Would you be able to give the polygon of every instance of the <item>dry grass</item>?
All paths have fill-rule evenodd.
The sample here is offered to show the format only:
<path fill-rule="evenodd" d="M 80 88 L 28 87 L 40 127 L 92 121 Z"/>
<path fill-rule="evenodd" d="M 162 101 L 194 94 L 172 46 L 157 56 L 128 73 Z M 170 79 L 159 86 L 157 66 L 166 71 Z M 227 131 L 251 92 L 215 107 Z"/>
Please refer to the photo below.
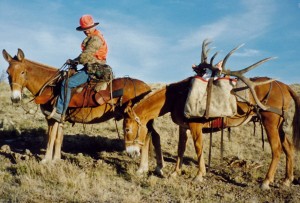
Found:
<path fill-rule="evenodd" d="M 224 143 L 225 147 L 223 160 L 220 159 L 220 133 L 214 133 L 213 138 L 211 172 L 207 174 L 203 183 L 193 183 L 192 179 L 197 171 L 194 147 L 191 139 L 188 140 L 185 156 L 182 176 L 175 179 L 168 178 L 168 174 L 173 170 L 176 160 L 178 136 L 178 127 L 172 123 L 169 114 L 157 119 L 155 123 L 161 137 L 162 148 L 166 165 L 164 169 L 166 177 L 162 178 L 156 176 L 153 172 L 155 166 L 154 155 L 152 154 L 149 173 L 139 177 L 135 173 L 138 167 L 139 160 L 133 160 L 124 153 L 124 145 L 123 140 L 118 138 L 114 120 L 95 125 L 87 125 L 77 124 L 73 127 L 68 123 L 65 128 L 65 135 L 63 147 L 63 160 L 52 164 L 40 164 L 39 162 L 44 155 L 46 126 L 44 119 L 39 110 L 34 115 L 26 114 L 25 110 L 36 109 L 36 105 L 29 103 L 23 107 L 12 106 L 9 97 L 10 90 L 7 84 L 3 83 L 0 86 L 0 176 L 0 202 L 137 202 L 300 202 L 299 182 L 295 182 L 290 188 L 280 188 L 280 179 L 284 177 L 285 167 L 283 155 L 276 174 L 276 179 L 270 191 L 260 191 L 259 184 L 264 177 L 271 159 L 270 148 L 265 136 L 265 148 L 262 149 L 261 135 L 258 124 L 256 135 L 253 135 L 253 124 L 237 128 L 232 128 L 231 139 L 225 136 Z M 295 169 L 295 176 L 298 180 L 300 176 L 299 166 L 300 161 L 297 153 Z M 207 163 L 209 135 L 205 135 L 205 157 Z M 118 121 L 117 125 L 122 139 L 122 121 Z M 299 94 L 300 85 L 293 85 Z M 151 86 L 158 88 L 160 84 L 154 84 Z M 30 96 L 27 92 L 28 97 L 25 102 L 30 100 Z M 287 126 L 287 131 L 291 130 Z"/>

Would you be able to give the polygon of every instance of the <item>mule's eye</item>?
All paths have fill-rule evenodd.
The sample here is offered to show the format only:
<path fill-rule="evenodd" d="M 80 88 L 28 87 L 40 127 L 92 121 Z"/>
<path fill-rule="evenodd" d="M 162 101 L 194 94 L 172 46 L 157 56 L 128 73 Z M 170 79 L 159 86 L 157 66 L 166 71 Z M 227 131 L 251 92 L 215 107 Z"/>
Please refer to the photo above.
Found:
<path fill-rule="evenodd" d="M 132 129 L 130 128 L 125 128 L 125 134 L 129 134 L 132 133 Z"/>
<path fill-rule="evenodd" d="M 25 71 L 22 71 L 21 74 L 24 75 L 25 73 Z"/>

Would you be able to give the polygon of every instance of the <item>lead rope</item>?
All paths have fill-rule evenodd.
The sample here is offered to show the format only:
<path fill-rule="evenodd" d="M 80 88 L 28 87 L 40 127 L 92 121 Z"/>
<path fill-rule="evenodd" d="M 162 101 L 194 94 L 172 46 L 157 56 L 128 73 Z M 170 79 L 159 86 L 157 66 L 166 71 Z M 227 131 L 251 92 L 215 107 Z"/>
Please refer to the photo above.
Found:
<path fill-rule="evenodd" d="M 213 129 L 212 122 L 210 122 L 211 126 L 210 131 L 210 136 L 209 149 L 209 153 L 208 168 L 208 172 L 210 172 L 211 158 L 212 144 L 212 135 Z"/>
<path fill-rule="evenodd" d="M 22 99 L 21 101 L 21 106 L 23 110 L 24 110 L 26 114 L 34 115 L 35 116 L 38 110 L 38 106 L 40 105 L 36 105 L 36 109 L 33 114 L 32 112 L 31 114 L 30 110 L 27 109 L 29 108 L 25 108 L 25 105 L 33 101 L 35 98 L 34 98 L 29 101 L 25 103 L 24 103 Z"/>
<path fill-rule="evenodd" d="M 65 101 L 66 101 L 67 94 L 68 92 L 68 87 L 69 77 L 70 71 L 69 73 L 70 68 L 67 73 L 66 76 L 64 88 L 64 100 L 63 109 L 61 121 L 65 122 L 64 121 L 66 113 L 68 107 Z"/>
<path fill-rule="evenodd" d="M 221 160 L 223 160 L 223 156 L 224 146 L 224 142 L 223 144 L 224 140 L 224 117 L 222 117 L 221 122 L 222 122 L 221 125 L 222 130 L 221 131 Z"/>
<path fill-rule="evenodd" d="M 112 88 L 113 73 L 111 69 L 110 72 L 110 90 L 111 102 L 112 110 L 115 111 L 115 106 L 113 102 L 113 88 L 112 90 L 113 86 Z"/>
<path fill-rule="evenodd" d="M 118 134 L 118 138 L 121 139 L 120 134 L 118 128 L 116 119 L 114 119 L 117 133 Z"/>
<path fill-rule="evenodd" d="M 110 87 L 111 103 L 113 113 L 115 110 L 115 106 L 113 102 L 113 88 L 112 90 L 113 86 L 112 88 L 113 73 L 114 72 L 110 71 L 111 72 L 110 77 Z M 119 140 L 120 139 L 121 139 L 120 133 L 119 132 L 116 118 L 114 116 L 115 125 Z"/>

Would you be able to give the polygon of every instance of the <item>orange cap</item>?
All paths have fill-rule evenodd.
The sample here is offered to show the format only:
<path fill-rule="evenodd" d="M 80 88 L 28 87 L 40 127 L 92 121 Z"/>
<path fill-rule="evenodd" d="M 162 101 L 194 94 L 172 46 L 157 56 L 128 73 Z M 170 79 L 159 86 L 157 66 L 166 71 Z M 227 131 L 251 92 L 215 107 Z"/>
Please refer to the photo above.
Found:
<path fill-rule="evenodd" d="M 93 17 L 90 15 L 83 15 L 80 19 L 79 21 L 80 25 L 80 26 L 76 28 L 76 30 L 81 31 L 83 31 L 89 29 L 98 25 L 99 24 L 98 22 L 94 23 Z"/>

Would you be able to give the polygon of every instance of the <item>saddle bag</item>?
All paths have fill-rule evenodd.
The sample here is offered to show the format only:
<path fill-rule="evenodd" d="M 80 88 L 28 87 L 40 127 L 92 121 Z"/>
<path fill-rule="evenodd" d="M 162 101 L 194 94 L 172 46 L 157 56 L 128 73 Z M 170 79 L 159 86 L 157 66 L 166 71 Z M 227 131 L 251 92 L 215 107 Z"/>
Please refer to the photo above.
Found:
<path fill-rule="evenodd" d="M 105 64 L 98 63 L 94 63 L 92 64 L 88 64 L 87 67 L 87 71 L 89 75 L 92 80 L 96 80 L 98 82 L 108 82 L 114 78 L 113 74 L 112 69 L 109 65 Z"/>
<path fill-rule="evenodd" d="M 230 93 L 236 83 L 236 79 L 226 78 L 218 78 L 213 81 L 211 92 L 211 100 L 209 104 L 209 116 L 210 118 L 231 116 L 235 115 L 237 111 L 237 107 L 236 100 L 235 96 Z M 206 116 L 207 104 L 207 81 L 197 75 L 192 81 L 189 93 L 185 104 L 184 113 L 185 117 L 190 118 L 197 118 Z"/>

